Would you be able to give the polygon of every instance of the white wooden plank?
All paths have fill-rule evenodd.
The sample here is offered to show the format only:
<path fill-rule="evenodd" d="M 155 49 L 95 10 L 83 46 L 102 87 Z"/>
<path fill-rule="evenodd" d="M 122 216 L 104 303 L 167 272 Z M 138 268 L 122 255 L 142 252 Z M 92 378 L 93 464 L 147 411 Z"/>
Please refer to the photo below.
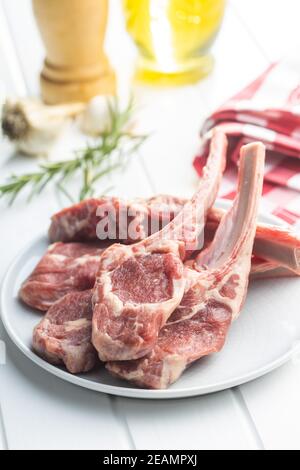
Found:
<path fill-rule="evenodd" d="M 44 58 L 44 50 L 32 12 L 32 4 L 31 0 L 24 0 L 21 2 L 17 0 L 2 0 L 3 7 L 5 11 L 8 25 L 11 35 L 12 40 L 15 46 L 16 57 L 19 62 L 23 77 L 26 83 L 29 94 L 36 95 L 39 89 L 39 76 Z"/>
<path fill-rule="evenodd" d="M 1 407 L 0 410 L 0 451 L 7 450 L 7 445 L 6 434 L 4 426 L 4 422 L 2 416 Z"/>
<path fill-rule="evenodd" d="M 26 92 L 26 86 L 21 74 L 21 69 L 15 55 L 15 47 L 9 32 L 9 29 L 6 20 L 5 12 L 2 3 L 0 3 L 0 104 L 4 94 L 13 92 L 23 96 Z"/>
<path fill-rule="evenodd" d="M 300 408 L 299 404 L 300 384 L 300 361 L 298 356 L 287 365 L 276 371 L 254 382 L 242 386 L 241 390 L 252 418 L 264 442 L 265 446 L 268 450 L 300 450 Z"/>
<path fill-rule="evenodd" d="M 245 26 L 251 34 L 253 39 L 269 60 L 278 60 L 283 56 L 292 52 L 299 53 L 300 42 L 299 33 L 300 4 L 298 0 L 287 0 L 283 2 L 282 0 L 229 0 L 237 11 Z"/>
<path fill-rule="evenodd" d="M 69 449 L 73 450 L 80 449 L 129 449 L 127 435 L 112 408 L 110 400 L 106 395 L 91 392 L 65 383 L 39 369 L 24 358 L 1 332 L 1 336 L 7 342 L 8 354 L 7 365 L 0 370 L 1 387 L 0 396 L 3 405 L 3 414 L 10 449 Z"/>
<path fill-rule="evenodd" d="M 120 398 L 120 403 L 132 437 L 138 449 L 169 449 L 176 450 L 183 449 L 216 450 L 228 449 L 239 450 L 258 450 L 260 446 L 241 408 L 232 391 L 227 391 L 213 395 L 181 400 L 159 401 L 134 401 Z"/>
<path fill-rule="evenodd" d="M 205 102 L 207 115 L 216 109 L 233 95 L 240 91 L 265 70 L 269 63 L 249 33 L 241 22 L 233 8 L 229 3 L 226 13 L 224 23 L 213 49 L 213 53 L 215 58 L 215 67 L 212 75 L 203 83 L 202 92 Z"/>
<path fill-rule="evenodd" d="M 173 89 L 163 91 L 152 89 L 144 89 L 140 88 L 137 92 L 143 110 L 141 114 L 142 126 L 142 131 L 151 135 L 143 151 L 144 161 L 153 186 L 158 193 L 168 193 L 180 196 L 190 196 L 195 190 L 197 179 L 192 167 L 192 160 L 197 150 L 198 140 L 198 131 L 203 114 L 203 101 L 201 95 L 192 87 Z"/>
<path fill-rule="evenodd" d="M 105 39 L 105 49 L 111 64 L 116 73 L 118 85 L 118 91 L 121 96 L 127 95 L 131 93 L 132 79 L 134 68 L 134 66 L 137 55 L 136 49 L 130 37 L 127 33 L 125 25 L 125 21 L 123 9 L 122 0 L 109 0 L 109 14 L 106 38 Z"/>

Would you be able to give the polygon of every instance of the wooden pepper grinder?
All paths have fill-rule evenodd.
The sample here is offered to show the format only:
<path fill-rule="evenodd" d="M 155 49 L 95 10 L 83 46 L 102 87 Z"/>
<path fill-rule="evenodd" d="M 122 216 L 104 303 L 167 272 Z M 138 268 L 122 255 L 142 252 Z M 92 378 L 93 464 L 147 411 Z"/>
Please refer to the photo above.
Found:
<path fill-rule="evenodd" d="M 47 54 L 41 76 L 41 90 L 43 100 L 48 104 L 54 104 L 78 101 L 88 101 L 94 96 L 101 94 L 114 94 L 116 86 L 115 76 L 110 66 L 103 49 L 108 13 L 108 0 L 33 0 L 33 6 L 40 32 L 46 48 Z"/>

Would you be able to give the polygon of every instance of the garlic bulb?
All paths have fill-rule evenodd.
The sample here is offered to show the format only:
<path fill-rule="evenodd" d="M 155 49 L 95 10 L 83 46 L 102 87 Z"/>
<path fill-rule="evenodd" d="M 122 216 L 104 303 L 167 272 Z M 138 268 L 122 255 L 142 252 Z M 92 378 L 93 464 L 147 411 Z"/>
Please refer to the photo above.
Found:
<path fill-rule="evenodd" d="M 82 132 L 91 136 L 98 136 L 104 132 L 110 130 L 112 125 L 110 112 L 109 107 L 110 100 L 114 100 L 112 96 L 100 96 L 100 95 L 93 98 L 88 104 L 85 111 L 82 116 L 81 120 L 80 125 Z"/>
<path fill-rule="evenodd" d="M 3 135 L 7 137 L 11 142 L 15 144 L 17 149 L 28 155 L 47 155 L 60 134 L 69 118 L 74 116 L 84 111 L 86 105 L 79 103 L 51 106 L 44 105 L 41 101 L 29 98 L 24 99 L 8 100 L 3 104 L 1 124 Z"/>

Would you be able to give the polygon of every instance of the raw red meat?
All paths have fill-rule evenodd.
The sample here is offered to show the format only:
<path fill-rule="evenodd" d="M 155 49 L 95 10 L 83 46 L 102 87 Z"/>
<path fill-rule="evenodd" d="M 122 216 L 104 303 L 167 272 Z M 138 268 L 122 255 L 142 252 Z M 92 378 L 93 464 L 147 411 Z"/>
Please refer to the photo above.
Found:
<path fill-rule="evenodd" d="M 33 342 L 35 350 L 50 363 L 59 364 L 63 362 L 71 373 L 78 373 L 85 372 L 92 369 L 97 360 L 97 353 L 92 344 L 92 330 L 91 325 L 92 307 L 89 301 L 92 297 L 92 290 L 89 295 L 85 290 L 83 293 L 78 293 L 68 294 L 51 307 L 46 316 L 35 329 Z M 251 279 L 256 279 L 291 275 L 291 271 L 282 272 L 282 268 L 277 268 L 273 265 L 258 258 L 252 261 Z M 83 315 L 88 321 L 82 324 L 75 323 L 70 324 L 70 321 L 76 321 L 76 315 Z M 197 275 L 196 271 L 190 269 L 185 272 L 187 280 L 193 281 L 193 276 Z M 86 308 L 85 307 L 85 300 L 88 300 Z M 187 284 L 186 291 L 190 290 L 188 289 Z"/>
<path fill-rule="evenodd" d="M 106 368 L 115 376 L 129 380 L 142 387 L 158 389 L 165 388 L 177 380 L 188 365 L 204 356 L 220 351 L 224 344 L 231 322 L 238 317 L 246 296 L 259 202 L 262 190 L 265 151 L 261 144 L 252 144 L 242 149 L 239 179 L 239 195 L 232 208 L 221 221 L 211 246 L 202 252 L 194 264 L 194 269 L 186 268 L 187 283 L 185 293 L 181 303 L 170 318 L 168 323 L 160 332 L 157 343 L 148 355 L 138 360 L 121 362 L 109 362 Z"/>
<path fill-rule="evenodd" d="M 252 256 L 252 260 L 250 280 L 252 281 L 256 280 L 273 279 L 275 278 L 294 277 L 298 275 L 295 272 L 290 270 L 283 266 L 278 265 L 278 264 L 267 261 L 255 256 Z"/>
<path fill-rule="evenodd" d="M 51 241 L 57 241 L 96 240 L 98 235 L 100 239 L 106 236 L 114 241 L 120 241 L 127 244 L 142 240 L 146 237 L 160 230 L 178 214 L 186 202 L 186 200 L 166 195 L 160 195 L 146 200 L 139 199 L 131 201 L 127 201 L 116 198 L 91 199 L 69 208 L 53 216 L 49 234 Z M 288 229 L 284 229 L 276 226 L 258 223 L 254 246 L 255 255 L 283 268 L 281 272 L 289 270 L 300 276 L 300 238 Z M 206 225 L 205 236 L 208 240 L 212 239 L 225 212 L 214 208 L 209 211 Z M 115 224 L 116 230 L 111 233 L 106 233 L 100 225 L 97 226 L 106 213 L 115 214 L 116 218 Z M 131 223 L 135 230 L 131 237 L 128 231 Z M 102 208 L 102 216 L 96 217 L 96 210 Z M 122 213 L 123 217 L 118 216 Z M 127 214 L 136 214 L 131 216 Z"/>
<path fill-rule="evenodd" d="M 295 274 L 300 276 L 300 237 L 287 228 L 260 223 L 258 223 L 254 243 L 253 251 L 256 256 L 282 268 L 287 268 L 282 271 L 290 270 Z M 225 212 L 219 209 L 212 209 L 209 213 L 206 228 L 207 237 L 213 236 Z"/>
<path fill-rule="evenodd" d="M 52 242 L 57 241 L 62 241 L 66 242 L 75 241 L 88 241 L 100 239 L 104 240 L 119 241 L 125 243 L 133 243 L 142 240 L 148 236 L 148 221 L 150 218 L 149 208 L 143 199 L 136 199 L 132 201 L 128 201 L 117 198 L 113 198 L 104 197 L 100 199 L 89 199 L 64 210 L 54 215 L 49 230 L 49 237 Z M 160 215 L 158 212 L 157 217 L 157 223 L 162 225 L 159 220 Z M 134 233 L 130 236 L 130 231 Z"/>
<path fill-rule="evenodd" d="M 254 250 L 256 255 L 290 270 L 300 276 L 300 238 L 287 229 L 260 224 L 257 229 Z"/>
<path fill-rule="evenodd" d="M 68 293 L 75 291 L 82 291 L 93 288 L 101 254 L 103 250 L 99 245 L 84 243 L 71 243 L 67 244 L 59 242 L 49 247 L 47 251 L 32 273 L 22 286 L 20 290 L 19 295 L 23 302 L 32 307 L 42 311 L 46 311 L 58 300 Z"/>
<path fill-rule="evenodd" d="M 128 244 L 140 241 L 162 229 L 166 225 L 180 212 L 186 202 L 181 199 L 165 195 L 160 195 L 147 200 L 143 199 L 136 199 L 129 201 L 118 198 L 110 197 L 104 197 L 100 199 L 89 199 L 67 208 L 53 216 L 49 231 L 49 238 L 51 242 L 61 241 L 65 242 L 84 241 L 88 241 L 100 239 L 108 239 L 112 241 L 118 241 Z M 130 227 L 133 232 L 130 237 Z M 106 223 L 101 224 L 102 220 Z"/>
<path fill-rule="evenodd" d="M 143 356 L 153 348 L 159 331 L 179 304 L 182 298 L 185 286 L 184 267 L 183 263 L 188 245 L 193 241 L 195 242 L 202 233 L 207 212 L 214 202 L 225 166 L 227 141 L 223 133 L 216 133 L 212 141 L 210 156 L 198 192 L 173 221 L 160 232 L 132 246 L 114 245 L 106 250 L 101 257 L 98 275 L 95 286 L 93 299 L 94 307 L 92 341 L 102 361 L 135 359 Z"/>
<path fill-rule="evenodd" d="M 43 319 L 35 329 L 33 335 L 33 347 L 36 352 L 50 363 L 59 365 L 64 363 L 69 372 L 75 374 L 91 370 L 96 364 L 98 359 L 97 354 L 91 342 L 92 318 L 92 290 L 87 291 L 71 293 L 65 296 L 53 305 Z"/>
<path fill-rule="evenodd" d="M 53 216 L 51 225 L 49 229 L 49 238 L 51 242 L 55 242 L 59 241 L 66 242 L 72 242 L 96 240 L 96 227 L 99 220 L 96 214 L 98 207 L 107 202 L 105 198 L 103 199 L 88 199 L 61 211 Z M 113 203 L 113 199 L 109 202 Z"/>

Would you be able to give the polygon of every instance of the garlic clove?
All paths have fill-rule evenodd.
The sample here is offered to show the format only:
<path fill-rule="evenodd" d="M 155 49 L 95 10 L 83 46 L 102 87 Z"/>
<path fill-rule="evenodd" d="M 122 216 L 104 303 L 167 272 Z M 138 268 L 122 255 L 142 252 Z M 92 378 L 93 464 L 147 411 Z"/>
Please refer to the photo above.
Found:
<path fill-rule="evenodd" d="M 4 103 L 1 122 L 3 134 L 12 142 L 14 143 L 17 149 L 28 155 L 47 155 L 50 151 L 55 142 L 60 136 L 65 125 L 70 118 L 84 111 L 86 105 L 82 103 L 73 103 L 64 105 L 52 106 L 46 106 L 39 100 L 32 98 L 24 98 L 15 100 L 8 100 Z"/>
<path fill-rule="evenodd" d="M 103 132 L 110 131 L 112 123 L 111 120 L 111 115 L 109 109 L 109 102 L 112 102 L 115 98 L 109 95 L 107 96 L 100 95 L 93 98 L 88 104 L 85 111 L 81 117 L 80 123 L 80 127 L 83 133 L 92 136 L 100 136 Z"/>
<path fill-rule="evenodd" d="M 51 125 L 47 125 L 47 127 L 43 127 L 42 124 L 36 128 L 32 128 L 25 138 L 18 140 L 15 144 L 17 149 L 24 154 L 30 156 L 43 156 L 47 157 L 50 153 L 57 141 L 63 133 L 67 125 L 68 121 L 63 120 L 59 123 L 54 123 Z"/>
<path fill-rule="evenodd" d="M 2 131 L 3 135 L 9 138 L 9 140 L 14 141 L 25 138 L 30 130 L 30 123 L 25 110 L 24 109 L 23 103 L 8 100 L 3 104 L 2 111 L 1 123 Z"/>
<path fill-rule="evenodd" d="M 32 107 L 30 115 L 30 120 L 33 125 L 38 126 L 41 120 L 45 123 L 50 125 L 58 123 L 74 117 L 84 112 L 86 108 L 86 103 L 69 103 L 63 105 L 47 106 L 45 105 Z"/>

